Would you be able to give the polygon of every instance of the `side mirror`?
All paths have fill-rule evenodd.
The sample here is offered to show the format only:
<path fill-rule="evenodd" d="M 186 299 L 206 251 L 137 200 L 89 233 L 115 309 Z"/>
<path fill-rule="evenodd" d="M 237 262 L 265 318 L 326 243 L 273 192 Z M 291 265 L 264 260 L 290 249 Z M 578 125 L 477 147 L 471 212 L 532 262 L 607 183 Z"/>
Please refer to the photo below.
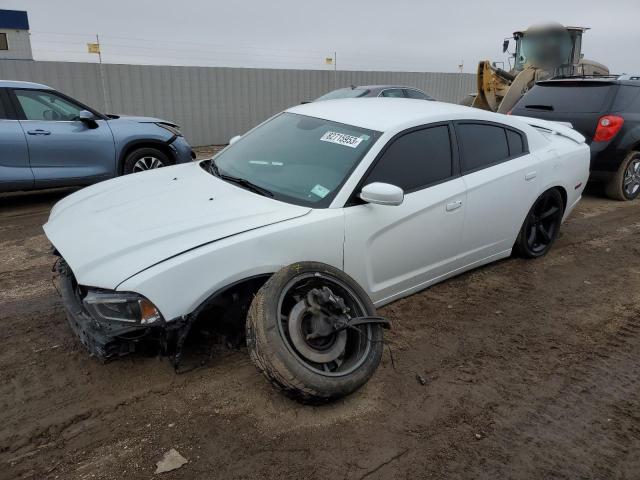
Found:
<path fill-rule="evenodd" d="M 84 123 L 87 128 L 92 129 L 98 128 L 98 124 L 94 115 L 92 112 L 85 110 L 81 110 L 78 114 L 78 120 Z"/>
<path fill-rule="evenodd" d="M 89 111 L 85 110 L 81 110 L 78 115 L 79 116 L 79 120 L 85 122 L 91 121 L 95 121 L 95 118 L 94 114 Z"/>
<path fill-rule="evenodd" d="M 229 145 L 232 145 L 238 141 L 242 136 L 241 135 L 237 135 L 233 137 L 229 140 Z"/>
<path fill-rule="evenodd" d="M 402 204 L 404 199 L 404 193 L 402 189 L 394 185 L 378 182 L 374 182 L 363 187 L 359 196 L 364 201 L 372 204 L 396 206 Z"/>
<path fill-rule="evenodd" d="M 505 39 L 503 43 L 503 47 L 502 49 L 503 53 L 506 53 L 508 49 L 509 45 L 509 39 Z"/>

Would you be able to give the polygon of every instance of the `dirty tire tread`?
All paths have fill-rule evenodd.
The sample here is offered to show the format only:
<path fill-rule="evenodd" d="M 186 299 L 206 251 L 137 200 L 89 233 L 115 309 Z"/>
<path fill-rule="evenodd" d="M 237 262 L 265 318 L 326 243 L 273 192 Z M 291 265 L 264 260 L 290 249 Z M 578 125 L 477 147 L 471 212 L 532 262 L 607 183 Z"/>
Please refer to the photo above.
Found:
<path fill-rule="evenodd" d="M 375 371 L 380 361 L 382 354 L 382 328 L 378 326 L 378 335 L 371 335 L 377 337 L 369 356 L 374 355 L 372 372 L 364 376 L 364 380 L 356 384 L 355 388 L 348 391 L 340 390 L 336 392 L 321 391 L 310 386 L 300 379 L 286 362 L 299 362 L 289 353 L 291 359 L 283 359 L 275 350 L 267 334 L 266 311 L 272 285 L 281 279 L 299 273 L 300 266 L 304 265 L 321 273 L 337 276 L 343 280 L 348 279 L 350 286 L 365 304 L 369 315 L 375 314 L 375 309 L 369 298 L 357 283 L 340 271 L 324 264 L 313 262 L 301 262 L 284 268 L 275 274 L 258 292 L 252 302 L 247 316 L 246 327 L 247 346 L 251 360 L 259 371 L 264 374 L 273 386 L 290 398 L 305 404 L 320 404 L 327 403 L 351 393 L 368 381 Z M 283 345 L 285 340 L 280 340 Z"/>

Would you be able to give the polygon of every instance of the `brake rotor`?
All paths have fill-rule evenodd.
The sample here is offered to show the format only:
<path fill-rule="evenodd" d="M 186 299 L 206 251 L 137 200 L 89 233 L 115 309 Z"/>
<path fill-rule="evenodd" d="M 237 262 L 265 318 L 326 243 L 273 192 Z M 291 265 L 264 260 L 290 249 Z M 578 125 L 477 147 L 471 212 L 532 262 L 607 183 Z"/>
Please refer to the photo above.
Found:
<path fill-rule="evenodd" d="M 300 354 L 307 359 L 313 362 L 322 364 L 331 362 L 339 358 L 344 352 L 347 340 L 347 332 L 343 330 L 324 337 L 320 340 L 316 339 L 312 340 L 308 339 L 310 333 L 314 331 L 317 326 L 326 324 L 327 320 L 322 313 L 317 313 L 317 310 L 309 306 L 307 302 L 303 299 L 293 306 L 288 318 L 288 329 L 292 344 Z"/>

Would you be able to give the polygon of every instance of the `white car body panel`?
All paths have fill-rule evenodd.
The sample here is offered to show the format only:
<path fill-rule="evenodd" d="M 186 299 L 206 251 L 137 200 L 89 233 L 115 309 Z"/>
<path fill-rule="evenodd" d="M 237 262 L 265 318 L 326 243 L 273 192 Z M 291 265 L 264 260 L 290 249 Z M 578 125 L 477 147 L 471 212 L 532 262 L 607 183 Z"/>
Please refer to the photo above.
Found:
<path fill-rule="evenodd" d="M 536 122 L 445 103 L 403 99 L 374 98 L 331 100 L 292 107 L 288 112 L 331 120 L 381 132 L 378 139 L 345 182 L 327 209 L 316 209 L 294 205 L 267 198 L 215 178 L 195 163 L 118 178 L 89 187 L 67 197 L 55 206 L 44 229 L 48 237 L 68 263 L 80 285 L 140 293 L 153 302 L 168 321 L 187 315 L 214 293 L 234 283 L 259 275 L 268 275 L 287 265 L 302 261 L 317 261 L 341 268 L 358 282 L 379 306 L 474 267 L 508 256 L 525 216 L 539 194 L 552 187 L 562 187 L 567 197 L 566 217 L 579 200 L 589 175 L 589 149 L 571 128 L 554 123 L 553 128 Z M 395 135 L 411 127 L 456 120 L 485 120 L 514 127 L 528 136 L 529 154 L 404 195 L 401 206 L 361 205 L 345 206 L 378 154 Z"/>
<path fill-rule="evenodd" d="M 86 188 L 68 197 L 57 204 L 44 228 L 46 234 L 72 268 L 77 278 L 82 279 L 83 285 L 115 290 L 121 282 L 144 269 L 177 254 L 226 237 L 307 214 L 311 209 L 269 199 L 222 181 L 206 172 L 195 162 L 123 177 Z"/>
<path fill-rule="evenodd" d="M 434 186 L 406 194 L 403 204 L 395 208 L 379 205 L 366 204 L 353 206 L 345 209 L 345 269 L 370 295 L 375 304 L 383 302 L 400 291 L 406 290 L 446 273 L 456 268 L 463 228 L 464 208 L 456 206 L 466 204 L 464 182 L 460 177 Z M 447 204 L 456 207 L 447 212 Z"/>

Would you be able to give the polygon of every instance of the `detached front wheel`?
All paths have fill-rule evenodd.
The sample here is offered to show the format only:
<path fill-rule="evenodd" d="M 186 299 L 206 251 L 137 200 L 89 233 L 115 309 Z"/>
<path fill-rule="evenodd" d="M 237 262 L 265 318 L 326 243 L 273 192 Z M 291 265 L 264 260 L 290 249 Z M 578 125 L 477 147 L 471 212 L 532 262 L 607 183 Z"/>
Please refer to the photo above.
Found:
<path fill-rule="evenodd" d="M 383 326 L 389 323 L 375 316 L 375 309 L 369 297 L 357 283 L 342 271 L 328 265 L 314 262 L 300 262 L 284 268 L 272 276 L 259 291 L 252 303 L 247 318 L 247 345 L 253 363 L 273 384 L 291 398 L 307 403 L 323 403 L 352 393 L 368 381 L 379 365 L 383 349 Z"/>

